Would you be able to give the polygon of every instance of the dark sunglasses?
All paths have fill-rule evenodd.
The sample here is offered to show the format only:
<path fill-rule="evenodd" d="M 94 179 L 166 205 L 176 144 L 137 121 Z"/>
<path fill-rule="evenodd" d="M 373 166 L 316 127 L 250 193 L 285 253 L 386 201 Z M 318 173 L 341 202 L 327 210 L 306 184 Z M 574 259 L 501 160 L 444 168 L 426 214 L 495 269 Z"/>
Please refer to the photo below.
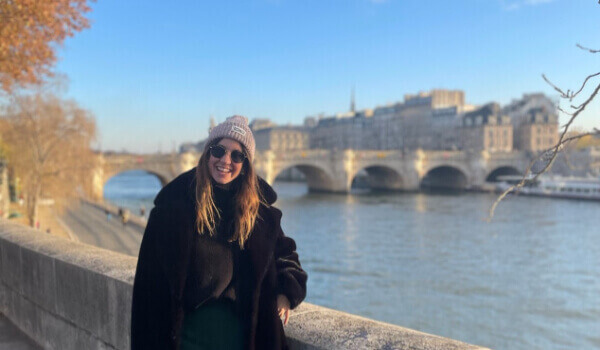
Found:
<path fill-rule="evenodd" d="M 210 154 L 212 156 L 216 158 L 222 158 L 227 152 L 227 150 L 224 146 L 220 145 L 214 145 L 209 148 Z M 243 152 L 236 150 L 232 150 L 234 151 L 230 151 L 230 155 L 232 162 L 237 163 L 243 163 L 246 158 L 245 154 Z"/>

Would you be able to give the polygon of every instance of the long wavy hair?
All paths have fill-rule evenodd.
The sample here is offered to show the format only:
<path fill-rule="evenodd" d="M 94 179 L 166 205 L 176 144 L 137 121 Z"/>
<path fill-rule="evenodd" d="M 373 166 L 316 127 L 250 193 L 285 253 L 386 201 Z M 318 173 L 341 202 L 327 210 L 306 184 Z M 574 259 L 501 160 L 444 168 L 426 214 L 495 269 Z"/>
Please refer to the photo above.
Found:
<path fill-rule="evenodd" d="M 233 226 L 234 230 L 230 242 L 237 241 L 242 250 L 252 231 L 257 218 L 260 204 L 264 202 L 261 192 L 258 185 L 258 179 L 251 163 L 247 157 L 244 161 L 241 171 L 237 178 L 233 180 L 231 184 L 235 192 L 234 197 L 234 221 Z M 216 232 L 216 227 L 220 219 L 220 215 L 213 199 L 213 182 L 209 171 L 210 147 L 217 144 L 223 138 L 218 138 L 207 144 L 196 168 L 196 198 L 197 220 L 196 218 L 197 232 L 200 234 L 208 234 L 212 237 Z M 242 145 L 243 152 L 247 154 L 246 148 Z"/>

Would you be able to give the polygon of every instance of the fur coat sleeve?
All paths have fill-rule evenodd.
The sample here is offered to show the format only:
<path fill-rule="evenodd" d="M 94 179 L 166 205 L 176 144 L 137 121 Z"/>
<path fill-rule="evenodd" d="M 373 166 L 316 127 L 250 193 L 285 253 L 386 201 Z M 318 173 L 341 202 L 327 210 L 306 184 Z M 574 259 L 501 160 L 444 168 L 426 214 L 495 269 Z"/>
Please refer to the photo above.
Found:
<path fill-rule="evenodd" d="M 132 303 L 131 330 L 131 349 L 178 349 L 177 331 L 181 326 L 183 319 L 182 296 L 187 268 L 187 263 L 190 245 L 185 243 L 186 237 L 192 234 L 184 225 L 185 217 L 179 213 L 177 208 L 156 206 L 151 212 L 148 223 L 142 240 L 134 283 Z M 178 221 L 181 225 L 172 225 Z"/>
<path fill-rule="evenodd" d="M 306 295 L 306 290 L 307 274 L 301 267 L 296 249 L 295 241 L 284 234 L 281 228 L 280 222 L 282 214 L 280 210 L 274 207 L 270 207 L 276 220 L 276 226 L 277 236 L 275 251 L 275 260 L 277 275 L 277 292 L 286 296 L 290 302 L 291 309 L 296 308 L 304 299 Z"/>

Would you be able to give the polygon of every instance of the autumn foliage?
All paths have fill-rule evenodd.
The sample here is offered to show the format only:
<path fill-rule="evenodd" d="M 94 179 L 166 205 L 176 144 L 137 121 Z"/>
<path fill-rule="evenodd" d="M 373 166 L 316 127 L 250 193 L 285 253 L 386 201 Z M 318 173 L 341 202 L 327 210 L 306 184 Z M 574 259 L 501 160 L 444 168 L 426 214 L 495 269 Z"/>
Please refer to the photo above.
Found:
<path fill-rule="evenodd" d="M 33 226 L 37 222 L 38 205 L 41 198 L 52 198 L 58 205 L 67 203 L 69 199 L 76 197 L 91 186 L 91 177 L 96 165 L 96 157 L 89 146 L 95 138 L 96 129 L 94 119 L 91 113 L 79 107 L 75 102 L 61 99 L 51 94 L 40 94 L 31 95 L 13 97 L 10 104 L 6 107 L 0 120 L 0 137 L 5 143 L 10 167 L 20 179 L 25 201 L 29 224 Z"/>
<path fill-rule="evenodd" d="M 41 83 L 45 77 L 52 76 L 51 68 L 57 60 L 55 48 L 63 43 L 66 38 L 89 26 L 89 21 L 84 15 L 91 10 L 86 0 L 0 0 L 0 89 L 10 93 L 16 86 L 24 86 Z"/>

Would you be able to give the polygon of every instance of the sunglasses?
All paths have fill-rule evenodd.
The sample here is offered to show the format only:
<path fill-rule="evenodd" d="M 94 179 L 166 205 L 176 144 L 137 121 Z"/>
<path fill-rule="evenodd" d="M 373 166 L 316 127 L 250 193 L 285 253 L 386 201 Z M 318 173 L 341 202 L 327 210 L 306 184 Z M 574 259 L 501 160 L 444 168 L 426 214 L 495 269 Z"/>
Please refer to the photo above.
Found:
<path fill-rule="evenodd" d="M 224 146 L 220 145 L 214 145 L 209 148 L 210 154 L 212 156 L 219 159 L 223 157 L 228 151 Z M 230 151 L 230 156 L 233 163 L 243 163 L 246 158 L 246 156 L 243 152 L 236 150 L 232 150 L 234 151 Z"/>

